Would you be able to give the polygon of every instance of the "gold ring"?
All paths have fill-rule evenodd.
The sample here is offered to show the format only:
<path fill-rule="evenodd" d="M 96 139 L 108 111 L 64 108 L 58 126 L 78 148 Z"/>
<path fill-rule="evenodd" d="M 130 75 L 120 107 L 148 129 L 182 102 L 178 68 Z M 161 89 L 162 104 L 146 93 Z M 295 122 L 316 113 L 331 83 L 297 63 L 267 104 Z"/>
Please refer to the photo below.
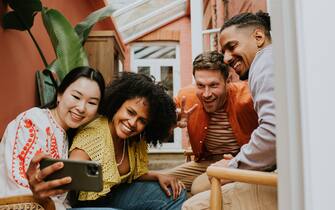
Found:
<path fill-rule="evenodd" d="M 39 173 L 40 172 L 36 173 L 35 178 L 37 182 L 42 182 L 44 180 L 40 178 Z"/>

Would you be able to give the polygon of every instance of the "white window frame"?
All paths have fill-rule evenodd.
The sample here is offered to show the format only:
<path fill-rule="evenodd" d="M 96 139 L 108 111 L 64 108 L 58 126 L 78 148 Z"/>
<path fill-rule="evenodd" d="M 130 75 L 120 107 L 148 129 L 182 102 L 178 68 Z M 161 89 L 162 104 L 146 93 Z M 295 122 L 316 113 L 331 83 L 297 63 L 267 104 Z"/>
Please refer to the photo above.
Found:
<path fill-rule="evenodd" d="M 137 66 L 150 66 L 150 74 L 154 76 L 156 80 L 160 78 L 160 66 L 173 66 L 173 95 L 176 96 L 180 88 L 180 54 L 179 43 L 175 42 L 137 42 L 130 45 L 130 55 L 131 71 L 137 72 Z M 134 54 L 134 48 L 143 46 L 174 46 L 176 50 L 176 59 L 135 59 Z M 164 143 L 160 146 L 159 144 L 156 148 L 149 148 L 149 152 L 151 153 L 162 152 L 160 153 L 171 152 L 182 152 L 182 133 L 181 129 L 177 128 L 174 131 L 174 143 Z M 154 69 L 158 69 L 158 71 L 151 71 Z"/>

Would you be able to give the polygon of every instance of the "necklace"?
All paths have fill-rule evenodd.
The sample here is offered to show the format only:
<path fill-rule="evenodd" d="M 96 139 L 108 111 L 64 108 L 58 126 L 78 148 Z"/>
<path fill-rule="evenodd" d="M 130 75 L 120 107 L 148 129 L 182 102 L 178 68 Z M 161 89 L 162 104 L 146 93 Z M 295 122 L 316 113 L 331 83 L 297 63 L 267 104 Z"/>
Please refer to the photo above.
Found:
<path fill-rule="evenodd" d="M 123 141 L 125 141 L 123 145 L 123 149 L 122 156 L 121 160 L 118 162 L 117 161 L 117 166 L 120 166 L 122 163 L 124 159 L 125 153 L 126 144 L 126 140 Z"/>

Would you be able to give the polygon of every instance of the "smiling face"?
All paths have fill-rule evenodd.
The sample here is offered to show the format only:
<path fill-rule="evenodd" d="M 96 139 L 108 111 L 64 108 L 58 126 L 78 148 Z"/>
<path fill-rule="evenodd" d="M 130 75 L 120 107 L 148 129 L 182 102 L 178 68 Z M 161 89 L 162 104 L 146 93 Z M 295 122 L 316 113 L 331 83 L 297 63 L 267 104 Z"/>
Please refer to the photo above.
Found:
<path fill-rule="evenodd" d="M 258 29 L 253 31 L 252 27 L 240 28 L 235 27 L 237 26 L 231 26 L 226 28 L 221 32 L 220 37 L 220 44 L 222 48 L 222 52 L 224 55 L 224 62 L 234 69 L 239 76 L 242 77 L 247 73 L 256 54 L 259 49 L 260 43 L 261 45 L 259 38 L 265 38 L 263 37 L 259 37 L 259 32 L 262 32 Z"/>
<path fill-rule="evenodd" d="M 206 112 L 211 113 L 216 111 L 223 107 L 226 97 L 226 85 L 225 80 L 223 76 L 219 70 L 210 70 L 206 69 L 204 70 L 198 69 L 200 70 L 196 70 L 194 75 L 196 83 L 196 94 L 203 106 L 206 111 Z"/>
<path fill-rule="evenodd" d="M 138 134 L 142 132 L 147 124 L 149 119 L 149 105 L 145 98 L 134 98 L 125 101 L 115 114 L 111 122 L 113 138 L 125 139 Z"/>
<path fill-rule="evenodd" d="M 77 128 L 82 125 L 88 122 L 94 118 L 97 112 L 101 96 L 100 95 L 100 90 L 98 84 L 94 81 L 84 77 L 81 77 L 70 85 L 68 87 L 63 94 L 59 94 L 57 97 L 58 104 L 56 108 L 53 110 L 54 116 L 58 124 L 65 130 L 72 128 Z"/>

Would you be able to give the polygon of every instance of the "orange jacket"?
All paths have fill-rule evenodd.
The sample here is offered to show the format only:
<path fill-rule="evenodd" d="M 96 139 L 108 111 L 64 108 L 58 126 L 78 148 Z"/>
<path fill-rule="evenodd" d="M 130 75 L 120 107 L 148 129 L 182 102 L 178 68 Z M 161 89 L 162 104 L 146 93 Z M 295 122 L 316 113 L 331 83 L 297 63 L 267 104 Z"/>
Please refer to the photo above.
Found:
<path fill-rule="evenodd" d="M 227 98 L 224 107 L 228 115 L 229 121 L 237 141 L 240 146 L 249 142 L 251 133 L 258 125 L 258 118 L 253 106 L 253 102 L 247 82 L 236 82 L 227 84 Z M 208 123 L 208 115 L 203 108 L 201 103 L 196 95 L 196 90 L 194 86 L 187 86 L 179 91 L 178 96 L 175 98 L 177 107 L 181 108 L 181 100 L 182 96 L 186 97 L 185 109 L 191 108 L 194 104 L 198 103 L 198 106 L 190 116 L 187 125 L 190 142 L 196 160 L 202 159 L 206 154 L 204 143 L 207 131 Z"/>

